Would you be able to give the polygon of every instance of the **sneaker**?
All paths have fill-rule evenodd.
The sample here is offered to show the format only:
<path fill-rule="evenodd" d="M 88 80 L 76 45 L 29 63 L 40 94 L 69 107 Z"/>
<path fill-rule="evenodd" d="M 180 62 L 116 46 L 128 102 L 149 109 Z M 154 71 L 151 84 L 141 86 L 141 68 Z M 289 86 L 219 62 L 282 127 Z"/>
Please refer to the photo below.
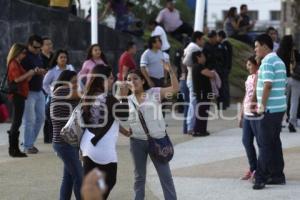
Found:
<path fill-rule="evenodd" d="M 261 182 L 258 182 L 254 183 L 254 184 L 252 188 L 255 190 L 260 190 L 265 188 L 265 183 Z"/>
<path fill-rule="evenodd" d="M 24 152 L 24 153 L 29 154 L 37 154 L 38 153 L 38 149 L 34 147 L 30 147 L 32 148 L 25 149 Z"/>
<path fill-rule="evenodd" d="M 39 152 L 39 151 L 35 146 L 31 147 L 36 151 Z"/>
<path fill-rule="evenodd" d="M 250 180 L 252 178 L 252 174 L 250 170 L 246 172 L 244 176 L 239 179 L 243 180 Z"/>
<path fill-rule="evenodd" d="M 211 135 L 210 134 L 210 133 L 206 131 L 207 132 L 199 133 L 196 132 L 191 136 L 196 137 L 203 137 Z"/>
<path fill-rule="evenodd" d="M 297 132 L 297 131 L 294 126 L 293 124 L 289 123 L 288 128 L 290 133 L 292 133 Z"/>

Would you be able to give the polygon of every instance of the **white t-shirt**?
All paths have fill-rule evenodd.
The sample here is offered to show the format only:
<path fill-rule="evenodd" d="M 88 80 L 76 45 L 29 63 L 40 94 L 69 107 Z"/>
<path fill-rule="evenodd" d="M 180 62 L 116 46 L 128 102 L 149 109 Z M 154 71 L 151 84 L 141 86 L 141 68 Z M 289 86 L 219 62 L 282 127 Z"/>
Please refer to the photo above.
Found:
<path fill-rule="evenodd" d="M 105 165 L 106 164 L 113 163 L 117 163 L 118 159 L 117 158 L 116 144 L 118 139 L 119 129 L 119 122 L 115 120 L 111 127 L 108 131 L 98 142 L 95 147 L 91 142 L 91 140 L 95 135 L 91 133 L 87 128 L 84 133 L 81 141 L 80 146 L 82 153 L 83 156 L 87 156 L 96 163 Z"/>
<path fill-rule="evenodd" d="M 161 50 L 164 51 L 169 49 L 170 47 L 170 45 L 168 41 L 167 35 L 163 28 L 160 26 L 156 26 L 154 30 L 152 31 L 151 36 L 160 36 L 160 38 L 162 42 L 162 46 Z"/>
<path fill-rule="evenodd" d="M 149 89 L 145 92 L 146 96 L 145 100 L 139 105 L 134 95 L 129 95 L 129 117 L 128 121 L 132 130 L 132 137 L 138 139 L 147 140 L 147 137 L 138 117 L 138 113 L 133 103 L 140 109 L 146 122 L 146 124 L 151 136 L 155 138 L 163 138 L 166 134 L 166 127 L 164 119 L 162 113 L 160 91 L 161 88 L 157 87 Z"/>
<path fill-rule="evenodd" d="M 184 49 L 183 64 L 187 66 L 188 71 L 187 80 L 192 80 L 192 67 L 193 63 L 192 58 L 192 54 L 197 51 L 202 51 L 203 49 L 195 43 L 193 42 L 192 42 Z"/>

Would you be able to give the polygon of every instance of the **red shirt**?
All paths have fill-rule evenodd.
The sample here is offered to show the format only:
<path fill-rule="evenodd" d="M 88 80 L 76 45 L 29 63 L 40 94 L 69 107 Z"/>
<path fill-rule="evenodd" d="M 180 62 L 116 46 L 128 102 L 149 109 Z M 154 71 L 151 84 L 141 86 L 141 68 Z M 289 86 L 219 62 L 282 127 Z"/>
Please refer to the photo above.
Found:
<path fill-rule="evenodd" d="M 129 70 L 135 69 L 136 68 L 136 64 L 131 54 L 126 51 L 121 55 L 121 56 L 119 60 L 119 71 L 118 69 L 119 73 L 118 80 L 122 80 L 123 78 L 123 68 L 125 65 L 128 69 Z"/>
<path fill-rule="evenodd" d="M 8 68 L 8 80 L 9 82 L 13 81 L 17 78 L 21 76 L 26 73 L 26 72 L 22 65 L 15 60 L 13 60 L 9 63 Z M 27 97 L 29 92 L 29 80 L 25 80 L 23 81 L 18 83 L 18 94 L 24 97 Z"/>

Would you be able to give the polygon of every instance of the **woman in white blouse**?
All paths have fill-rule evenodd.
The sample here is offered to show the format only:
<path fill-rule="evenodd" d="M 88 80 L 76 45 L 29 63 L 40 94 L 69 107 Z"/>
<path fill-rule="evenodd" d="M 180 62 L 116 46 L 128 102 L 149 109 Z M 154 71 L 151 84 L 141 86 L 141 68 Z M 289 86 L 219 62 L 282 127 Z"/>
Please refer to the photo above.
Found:
<path fill-rule="evenodd" d="M 148 146 L 147 137 L 143 129 L 135 106 L 141 111 L 145 120 L 151 136 L 155 138 L 163 138 L 166 134 L 166 128 L 161 107 L 161 100 L 169 96 L 169 97 L 178 91 L 179 87 L 178 81 L 174 72 L 169 64 L 165 62 L 164 67 L 169 72 L 171 79 L 171 86 L 163 88 L 149 88 L 145 79 L 140 70 L 130 71 L 127 77 L 128 83 L 133 94 L 128 97 L 129 111 L 129 121 L 132 135 L 130 141 L 130 148 L 133 159 L 134 165 L 135 180 L 134 187 L 134 200 L 140 200 L 145 198 L 146 167 L 148 154 Z M 169 165 L 168 163 L 163 163 L 157 160 L 151 158 L 159 176 L 165 199 L 168 200 L 172 200 L 177 199 L 174 185 Z"/>

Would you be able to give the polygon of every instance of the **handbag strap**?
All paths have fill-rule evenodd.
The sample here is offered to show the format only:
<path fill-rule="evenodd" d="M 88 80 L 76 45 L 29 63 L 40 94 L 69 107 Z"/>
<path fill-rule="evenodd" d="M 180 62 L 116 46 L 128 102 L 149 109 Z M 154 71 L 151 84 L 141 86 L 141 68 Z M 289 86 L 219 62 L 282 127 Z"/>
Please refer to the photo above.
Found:
<path fill-rule="evenodd" d="M 145 120 L 142 113 L 141 112 L 139 108 L 137 108 L 137 106 L 131 99 L 131 101 L 138 113 L 138 116 L 141 124 L 144 130 L 144 131 L 148 138 L 149 138 L 151 137 L 149 133 L 149 129 L 148 128 Z"/>
<path fill-rule="evenodd" d="M 6 85 L 8 75 L 9 67 L 8 65 L 6 71 L 5 75 L 0 84 L 1 84 L 0 87 L 1 89 L 5 88 L 5 83 Z"/>

